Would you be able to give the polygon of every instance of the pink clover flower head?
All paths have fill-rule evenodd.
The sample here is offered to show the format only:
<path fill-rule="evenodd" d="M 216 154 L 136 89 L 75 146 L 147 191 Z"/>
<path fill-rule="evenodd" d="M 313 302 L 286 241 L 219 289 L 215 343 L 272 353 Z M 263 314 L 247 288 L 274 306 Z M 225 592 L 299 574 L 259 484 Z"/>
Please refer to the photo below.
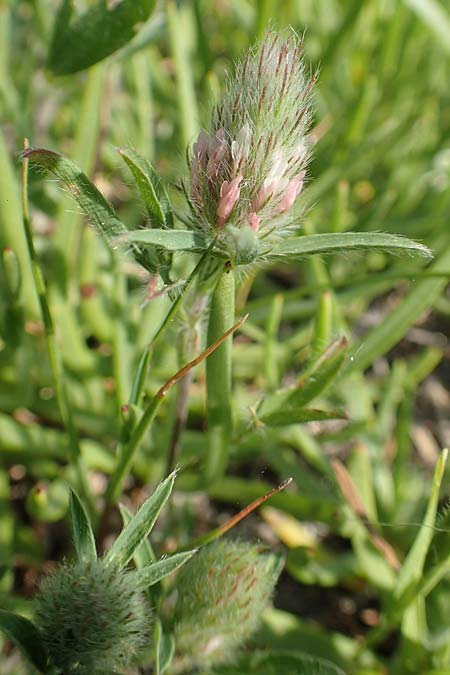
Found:
<path fill-rule="evenodd" d="M 270 31 L 257 47 L 249 50 L 243 60 L 237 64 L 234 76 L 229 78 L 224 96 L 214 109 L 208 131 L 201 131 L 189 156 L 190 182 L 186 191 L 193 217 L 193 227 L 201 228 L 212 234 L 219 229 L 226 236 L 227 228 L 250 228 L 264 242 L 265 250 L 276 245 L 277 241 L 288 233 L 294 219 L 294 207 L 302 190 L 309 153 L 308 131 L 311 115 L 310 107 L 311 91 L 316 78 L 309 75 L 303 61 L 301 40 L 292 32 L 280 33 Z"/>

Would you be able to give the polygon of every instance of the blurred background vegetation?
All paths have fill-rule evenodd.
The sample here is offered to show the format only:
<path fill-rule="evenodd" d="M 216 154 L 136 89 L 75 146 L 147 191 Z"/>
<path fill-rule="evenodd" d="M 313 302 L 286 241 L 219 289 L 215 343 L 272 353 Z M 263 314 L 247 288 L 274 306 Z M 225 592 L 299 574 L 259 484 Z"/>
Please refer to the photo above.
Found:
<path fill-rule="evenodd" d="M 175 184 L 186 173 L 185 148 L 208 121 L 209 111 L 236 59 L 270 27 L 305 33 L 305 59 L 321 72 L 315 93 L 314 148 L 304 200 L 303 232 L 383 231 L 403 234 L 429 245 L 435 256 L 431 263 L 380 253 L 334 255 L 270 267 L 242 281 L 236 302 L 251 315 L 234 342 L 234 410 L 237 421 L 228 474 L 219 484 L 199 485 L 198 472 L 206 452 L 203 370 L 194 372 L 186 429 L 181 433 L 180 474 L 174 507 L 155 533 L 155 546 L 166 552 L 211 528 L 291 474 L 295 484 L 242 526 L 241 534 L 288 548 L 287 563 L 275 601 L 253 646 L 301 651 L 328 659 L 349 673 L 450 674 L 449 580 L 448 475 L 432 478 L 440 450 L 450 443 L 449 343 L 450 311 L 450 13 L 444 1 L 431 0 L 194 0 L 158 2 L 148 19 L 133 23 L 136 36 L 118 41 L 111 56 L 91 66 L 102 54 L 102 22 L 93 35 L 85 25 L 64 47 L 53 39 L 57 0 L 0 0 L 0 244 L 2 252 L 0 307 L 0 605 L 27 614 L 40 574 L 69 551 L 66 481 L 73 481 L 67 436 L 61 426 L 22 226 L 19 172 L 23 140 L 68 154 L 95 182 L 130 228 L 137 228 L 145 217 L 115 147 L 133 146 L 156 166 L 180 212 L 184 208 Z M 29 181 L 34 242 L 46 281 L 75 422 L 93 491 L 102 495 L 123 421 L 122 404 L 126 402 L 135 366 L 170 304 L 166 295 L 145 304 L 143 282 L 132 268 L 116 264 L 57 182 L 33 170 Z M 318 391 L 318 404 L 345 410 L 348 420 L 251 427 L 251 408 L 260 396 L 294 380 L 315 351 L 343 335 L 350 341 L 348 359 L 325 391 Z M 176 394 L 171 392 L 141 450 L 125 487 L 124 501 L 134 509 L 163 474 L 176 420 Z M 152 393 L 181 366 L 177 344 L 181 320 L 153 352 L 147 390 Z M 364 506 L 363 516 L 348 493 L 342 496 L 331 460 L 342 459 Z M 398 573 L 374 541 L 377 535 L 392 546 L 400 563 L 415 549 L 396 596 Z M 23 673 L 19 656 L 5 642 L 0 660 L 1 673 Z M 77 13 L 102 3 L 75 1 Z M 431 529 L 438 509 L 441 532 Z M 17 260 L 22 280 L 20 293 L 16 282 Z M 285 672 L 297 672 L 287 657 Z M 427 528 L 420 528 L 428 503 Z M 436 491 L 442 478 L 440 502 Z"/>

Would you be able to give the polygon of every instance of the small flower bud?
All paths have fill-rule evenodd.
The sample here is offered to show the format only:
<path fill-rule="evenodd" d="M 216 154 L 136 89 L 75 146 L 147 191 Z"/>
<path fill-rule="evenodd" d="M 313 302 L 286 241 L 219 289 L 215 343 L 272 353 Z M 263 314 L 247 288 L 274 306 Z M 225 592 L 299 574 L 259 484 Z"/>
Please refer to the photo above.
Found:
<path fill-rule="evenodd" d="M 261 554 L 258 547 L 244 543 L 219 540 L 204 548 L 181 569 L 177 582 L 178 599 L 175 608 L 174 628 L 176 644 L 181 658 L 187 663 L 202 667 L 231 660 L 240 646 L 248 639 L 257 627 L 262 612 L 268 604 L 281 569 L 279 557 L 273 554 Z"/>
<path fill-rule="evenodd" d="M 65 675 L 91 675 L 97 672 L 114 672 L 119 667 L 125 667 L 133 661 L 138 653 L 150 640 L 151 633 L 147 608 L 139 590 L 133 574 L 109 565 L 103 559 L 86 562 L 63 563 L 58 570 L 45 579 L 36 600 L 36 620 L 48 653 L 50 667 Z"/>

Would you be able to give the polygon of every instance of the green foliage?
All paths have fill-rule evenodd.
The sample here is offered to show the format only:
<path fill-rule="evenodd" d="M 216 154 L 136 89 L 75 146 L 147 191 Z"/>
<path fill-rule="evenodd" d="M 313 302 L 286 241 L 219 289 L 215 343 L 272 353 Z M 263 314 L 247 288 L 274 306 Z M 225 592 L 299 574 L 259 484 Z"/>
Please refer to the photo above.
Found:
<path fill-rule="evenodd" d="M 155 0 L 122 0 L 112 3 L 102 0 L 94 4 L 84 12 L 74 17 L 74 6 L 71 0 L 62 0 L 54 25 L 53 34 L 48 63 L 50 69 L 57 75 L 74 73 L 89 67 L 113 53 L 126 44 L 137 34 L 142 22 L 146 21 L 154 8 Z"/>
<path fill-rule="evenodd" d="M 107 564 L 128 578 L 147 611 L 151 608 L 153 638 L 142 656 L 142 668 L 169 675 L 185 675 L 186 665 L 174 639 L 177 575 L 188 588 L 188 570 L 204 552 L 194 553 L 197 544 L 218 532 L 232 514 L 292 476 L 290 487 L 272 497 L 271 507 L 249 517 L 240 536 L 250 534 L 271 545 L 278 539 L 288 549 L 276 609 L 263 610 L 259 628 L 234 663 L 205 665 L 203 673 L 339 673 L 348 675 L 428 675 L 449 672 L 449 564 L 448 469 L 441 448 L 448 444 L 449 213 L 449 10 L 443 0 L 163 2 L 80 0 L 56 3 L 50 0 L 0 2 L 0 671 L 6 675 L 27 675 L 32 667 L 48 675 L 47 654 L 32 619 L 37 579 L 57 558 L 73 560 L 70 530 L 61 521 L 71 509 L 75 560 L 56 571 Z M 301 81 L 319 71 L 319 82 L 306 94 L 303 85 L 285 90 L 282 77 L 298 72 L 301 62 L 277 70 L 278 41 L 258 76 L 260 47 L 255 46 L 244 70 L 245 54 L 268 26 L 303 37 Z M 286 196 L 283 180 L 264 205 L 253 201 L 273 167 L 272 145 L 292 157 L 291 194 L 300 190 L 297 212 L 265 218 Z M 197 157 L 208 223 L 200 222 L 184 154 L 191 170 Z M 237 336 L 212 356 L 201 353 L 241 316 L 250 313 Z M 31 173 L 20 204 L 19 155 L 26 135 Z M 250 150 L 244 181 L 230 188 L 237 149 Z M 303 179 L 295 139 L 314 147 Z M 153 522 L 172 490 L 173 467 L 180 466 L 174 502 Z M 213 152 L 224 150 L 216 133 L 226 123 L 228 134 L 222 139 L 230 153 L 221 164 Z M 120 668 L 118 660 L 105 674 L 135 675 L 140 665 Z M 226 294 L 219 274 L 228 260 L 234 260 Z M 216 216 L 239 197 L 220 230 Z M 248 148 L 246 122 L 253 120 Z"/>
<path fill-rule="evenodd" d="M 47 661 L 47 654 L 40 635 L 33 623 L 27 619 L 2 609 L 0 612 L 0 629 L 21 651 L 24 655 L 37 670 L 42 673 L 46 673 Z"/>
<path fill-rule="evenodd" d="M 149 162 L 134 150 L 130 149 L 120 149 L 119 153 L 129 168 L 135 180 L 140 193 L 146 207 L 152 228 L 169 228 L 173 227 L 173 215 L 168 195 L 166 190 L 159 177 Z"/>

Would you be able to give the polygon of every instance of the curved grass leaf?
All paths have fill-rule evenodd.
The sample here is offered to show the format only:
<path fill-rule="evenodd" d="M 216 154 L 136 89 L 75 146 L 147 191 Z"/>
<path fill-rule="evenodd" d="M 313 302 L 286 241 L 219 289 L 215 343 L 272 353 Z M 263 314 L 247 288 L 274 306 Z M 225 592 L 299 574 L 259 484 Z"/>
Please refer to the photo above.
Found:
<path fill-rule="evenodd" d="M 55 22 L 48 60 L 48 67 L 57 75 L 70 74 L 87 68 L 107 57 L 128 43 L 137 33 L 141 27 L 142 23 L 148 19 L 155 5 L 155 0 L 120 0 L 114 3 L 107 0 L 99 0 L 84 12 L 78 15 L 74 15 L 74 4 L 72 0 L 63 0 L 57 15 Z"/>
<path fill-rule="evenodd" d="M 106 555 L 106 560 L 120 566 L 126 565 L 133 556 L 137 548 L 141 545 L 152 529 L 160 512 L 170 495 L 172 491 L 176 475 L 176 471 L 174 471 L 164 480 L 160 483 L 154 492 L 144 503 L 138 511 L 124 528 L 114 543 L 112 547 Z"/>
<path fill-rule="evenodd" d="M 173 215 L 168 195 L 166 190 L 160 178 L 151 165 L 147 160 L 138 154 L 135 150 L 126 148 L 117 150 L 129 168 L 132 174 L 146 207 L 150 220 L 151 226 L 160 228 L 173 227 Z"/>
<path fill-rule="evenodd" d="M 112 207 L 85 173 L 71 160 L 63 155 L 47 149 L 39 148 L 29 148 L 23 153 L 33 165 L 38 166 L 52 173 L 65 184 L 73 198 L 81 208 L 86 217 L 100 235 L 109 243 L 120 235 L 128 232 L 126 226 L 116 216 Z M 148 252 L 137 246 L 131 249 L 136 261 L 151 272 L 155 272 L 155 266 Z"/>
<path fill-rule="evenodd" d="M 52 173 L 64 183 L 72 196 L 79 205 L 88 219 L 99 233 L 108 241 L 122 233 L 127 232 L 127 228 L 116 216 L 111 206 L 92 182 L 72 160 L 56 152 L 41 148 L 29 148 L 24 153 L 31 163 L 43 168 Z"/>
<path fill-rule="evenodd" d="M 95 560 L 97 557 L 95 539 L 87 514 L 77 494 L 71 489 L 70 496 L 70 509 L 73 533 L 73 540 L 78 560 Z"/>
<path fill-rule="evenodd" d="M 288 239 L 282 242 L 275 250 L 270 253 L 270 257 L 275 258 L 298 257 L 313 254 L 327 254 L 341 252 L 380 250 L 395 254 L 402 253 L 414 254 L 428 257 L 432 256 L 430 250 L 424 245 L 402 236 L 375 232 L 365 233 L 357 233 L 347 232 L 345 233 L 329 233 L 309 235 Z"/>
<path fill-rule="evenodd" d="M 336 419 L 347 419 L 345 412 L 341 410 L 334 410 L 328 411 L 306 408 L 284 406 L 278 410 L 259 417 L 260 421 L 269 426 L 283 426 L 291 424 L 307 423 L 313 421 L 320 421 Z"/>
<path fill-rule="evenodd" d="M 117 242 L 124 242 L 155 245 L 153 246 L 159 246 L 171 251 L 194 251 L 198 252 L 206 250 L 212 240 L 203 233 L 187 230 L 144 229 L 136 230 L 128 231 L 117 238 Z"/>
<path fill-rule="evenodd" d="M 31 621 L 21 616 L 5 610 L 0 610 L 0 628 L 10 641 L 14 643 L 39 672 L 43 673 L 47 673 L 47 658 L 44 646 L 41 640 L 38 630 Z"/>
<path fill-rule="evenodd" d="M 138 570 L 135 574 L 141 587 L 145 589 L 157 583 L 186 563 L 197 551 L 197 548 L 189 551 L 178 553 Z"/>

